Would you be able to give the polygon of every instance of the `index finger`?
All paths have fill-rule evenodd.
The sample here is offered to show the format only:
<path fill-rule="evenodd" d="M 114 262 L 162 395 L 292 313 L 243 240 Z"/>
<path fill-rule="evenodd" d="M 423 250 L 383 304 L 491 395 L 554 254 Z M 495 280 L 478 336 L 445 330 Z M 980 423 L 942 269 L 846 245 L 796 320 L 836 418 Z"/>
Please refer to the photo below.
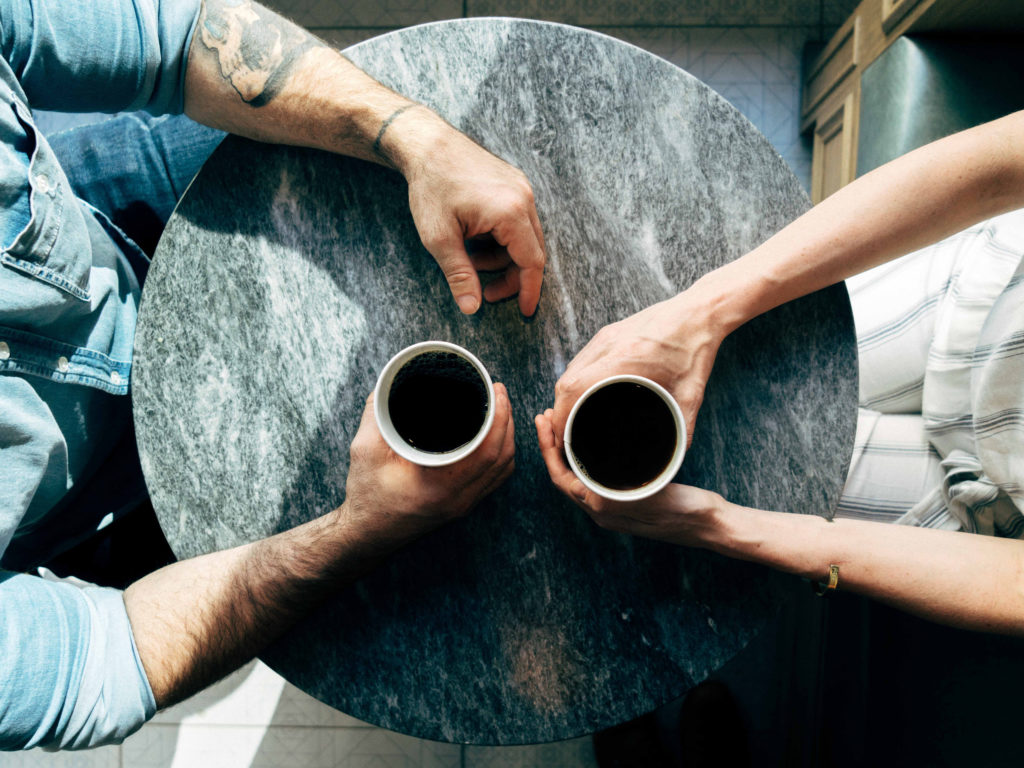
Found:
<path fill-rule="evenodd" d="M 546 258 L 542 242 L 538 237 L 539 222 L 535 227 L 531 216 L 527 216 L 528 221 L 518 220 L 510 224 L 510 228 L 500 232 L 494 231 L 495 239 L 505 246 L 510 256 L 520 269 L 519 307 L 523 315 L 532 316 L 539 302 Z M 536 216 L 535 210 L 531 207 L 532 216 Z"/>

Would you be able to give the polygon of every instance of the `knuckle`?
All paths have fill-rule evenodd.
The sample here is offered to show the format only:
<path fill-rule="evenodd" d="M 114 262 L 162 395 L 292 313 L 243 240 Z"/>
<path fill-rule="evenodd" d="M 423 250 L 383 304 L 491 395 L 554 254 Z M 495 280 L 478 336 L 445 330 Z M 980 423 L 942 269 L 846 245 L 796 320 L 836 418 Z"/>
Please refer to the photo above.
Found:
<path fill-rule="evenodd" d="M 368 439 L 360 432 L 351 443 L 350 446 L 350 455 L 354 458 L 362 458 L 368 453 Z"/>
<path fill-rule="evenodd" d="M 451 233 L 447 229 L 439 227 L 434 227 L 430 228 L 425 228 L 420 235 L 421 242 L 426 249 L 432 253 L 445 250 L 454 244 L 454 239 Z"/>
<path fill-rule="evenodd" d="M 529 214 L 531 206 L 531 201 L 524 195 L 520 193 L 510 197 L 505 206 L 506 210 L 516 219 L 526 218 Z"/>
<path fill-rule="evenodd" d="M 433 252 L 443 245 L 446 239 L 443 234 L 435 231 L 423 231 L 420 238 L 422 244 L 428 251 Z"/>

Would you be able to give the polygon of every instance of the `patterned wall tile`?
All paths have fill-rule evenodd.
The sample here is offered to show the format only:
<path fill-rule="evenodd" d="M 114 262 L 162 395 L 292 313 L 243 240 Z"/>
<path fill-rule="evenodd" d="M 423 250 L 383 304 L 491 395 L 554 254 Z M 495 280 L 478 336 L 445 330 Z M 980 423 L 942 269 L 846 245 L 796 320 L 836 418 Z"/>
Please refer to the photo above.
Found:
<path fill-rule="evenodd" d="M 465 747 L 465 768 L 548 768 L 555 765 L 561 768 L 597 768 L 597 762 L 594 755 L 592 738 L 587 737 L 566 741 L 532 746 L 510 747 L 489 747 L 469 746 Z"/>
<path fill-rule="evenodd" d="M 818 24 L 821 9 L 819 0 L 685 0 L 674 2 L 670 0 L 592 0 L 588 2 L 577 0 L 467 0 L 468 16 L 510 16 L 534 18 L 586 26 L 611 25 L 630 25 L 769 26 Z"/>
<path fill-rule="evenodd" d="M 264 4 L 304 26 L 315 28 L 346 27 L 398 27 L 463 16 L 463 0 L 264 0 Z"/>

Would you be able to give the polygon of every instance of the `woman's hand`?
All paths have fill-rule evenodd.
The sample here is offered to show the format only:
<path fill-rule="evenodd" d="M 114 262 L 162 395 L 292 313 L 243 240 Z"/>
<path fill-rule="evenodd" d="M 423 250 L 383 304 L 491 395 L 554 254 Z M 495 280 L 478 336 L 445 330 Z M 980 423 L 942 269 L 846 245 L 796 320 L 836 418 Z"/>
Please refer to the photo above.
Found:
<path fill-rule="evenodd" d="M 657 494 L 641 501 L 629 502 L 610 501 L 590 491 L 572 472 L 567 464 L 562 450 L 556 443 L 552 420 L 553 411 L 550 409 L 535 418 L 538 440 L 543 458 L 554 485 L 575 503 L 587 512 L 598 526 L 608 530 L 690 546 L 706 546 L 710 532 L 724 501 L 718 494 L 679 484 L 671 484 Z"/>
<path fill-rule="evenodd" d="M 687 426 L 687 446 L 692 440 L 694 426 L 709 375 L 726 330 L 713 321 L 700 293 L 692 288 L 674 298 L 654 305 L 630 317 L 602 328 L 572 361 L 555 386 L 555 400 L 550 419 L 553 426 L 557 445 L 561 446 L 565 425 L 574 403 L 591 385 L 604 378 L 620 374 L 637 374 L 653 380 L 665 387 L 680 404 Z"/>

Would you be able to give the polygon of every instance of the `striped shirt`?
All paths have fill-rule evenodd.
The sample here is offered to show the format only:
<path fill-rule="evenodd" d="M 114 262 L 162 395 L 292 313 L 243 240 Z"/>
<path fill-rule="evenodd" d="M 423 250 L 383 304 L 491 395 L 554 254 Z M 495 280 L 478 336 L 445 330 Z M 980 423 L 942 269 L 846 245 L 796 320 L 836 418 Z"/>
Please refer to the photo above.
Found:
<path fill-rule="evenodd" d="M 861 422 L 849 481 L 838 511 L 839 515 L 1024 538 L 1024 238 L 1023 209 L 986 221 L 932 246 L 848 280 L 854 307 L 861 361 Z"/>

